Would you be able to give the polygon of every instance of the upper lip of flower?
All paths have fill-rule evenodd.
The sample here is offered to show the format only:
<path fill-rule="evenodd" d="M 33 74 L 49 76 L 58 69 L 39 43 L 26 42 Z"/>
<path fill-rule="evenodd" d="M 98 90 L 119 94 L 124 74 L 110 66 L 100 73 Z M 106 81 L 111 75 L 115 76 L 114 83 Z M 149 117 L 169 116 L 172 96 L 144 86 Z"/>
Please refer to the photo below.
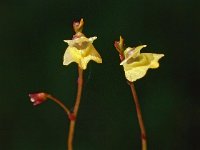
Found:
<path fill-rule="evenodd" d="M 119 64 L 122 65 L 123 65 L 128 62 L 131 58 L 135 59 L 136 58 L 140 55 L 140 50 L 148 45 L 141 45 L 139 46 L 138 46 L 135 48 L 128 47 L 124 52 L 125 59 Z"/>
<path fill-rule="evenodd" d="M 72 40 L 64 40 L 64 42 L 68 43 L 69 46 L 77 48 L 78 50 L 82 50 L 88 47 L 89 44 L 92 44 L 95 39 L 97 39 L 97 37 L 96 36 L 89 38 L 87 38 L 83 36 L 81 37 L 79 37 Z"/>
<path fill-rule="evenodd" d="M 79 40 L 84 40 L 90 42 L 92 42 L 98 38 L 96 36 L 88 38 L 84 37 L 86 36 L 81 36 L 83 37 L 79 37 L 71 40 L 65 40 L 63 41 L 69 44 L 78 43 L 81 41 Z"/>

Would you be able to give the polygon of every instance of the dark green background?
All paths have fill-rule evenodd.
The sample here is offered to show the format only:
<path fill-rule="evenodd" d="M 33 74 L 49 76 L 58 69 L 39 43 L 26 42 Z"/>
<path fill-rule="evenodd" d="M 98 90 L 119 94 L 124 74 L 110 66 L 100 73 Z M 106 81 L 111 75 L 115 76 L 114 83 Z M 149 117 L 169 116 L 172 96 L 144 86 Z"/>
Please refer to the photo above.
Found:
<path fill-rule="evenodd" d="M 140 134 L 134 105 L 129 87 L 124 77 L 123 67 L 119 66 L 119 57 L 113 45 L 114 41 L 119 39 L 119 34 L 125 38 L 127 46 L 136 46 L 140 44 L 145 44 L 149 45 L 142 52 L 164 53 L 165 57 L 161 59 L 159 69 L 148 71 L 147 76 L 135 82 L 142 109 L 148 137 L 148 144 L 149 150 L 200 150 L 199 138 L 200 116 L 199 82 L 200 72 L 199 67 L 200 63 L 199 59 L 200 21 L 200 6 L 198 0 L 171 0 L 167 1 L 155 0 L 127 0 L 119 1 L 109 0 L 105 1 L 101 0 L 31 0 L 11 1 L 0 1 L 0 130 L 0 150 L 66 150 L 66 144 L 68 121 L 62 110 L 51 101 L 34 108 L 29 100 L 28 93 L 43 91 L 48 92 L 61 99 L 66 104 L 71 107 L 74 101 L 76 93 L 76 84 L 77 72 L 75 63 L 67 67 L 62 65 L 63 57 L 67 44 L 62 40 L 69 39 L 73 36 L 72 22 L 83 17 L 85 21 L 84 33 L 89 37 L 94 35 L 99 38 L 93 43 L 103 58 L 103 64 L 90 63 L 85 73 L 84 92 L 78 118 L 74 143 L 74 150 L 140 150 Z"/>

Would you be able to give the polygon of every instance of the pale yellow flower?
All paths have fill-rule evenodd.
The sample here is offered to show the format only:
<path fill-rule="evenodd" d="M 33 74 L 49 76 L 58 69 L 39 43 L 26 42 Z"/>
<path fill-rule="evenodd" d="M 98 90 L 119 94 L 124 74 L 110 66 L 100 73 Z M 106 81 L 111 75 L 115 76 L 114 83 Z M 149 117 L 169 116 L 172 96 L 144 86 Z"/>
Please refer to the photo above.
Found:
<path fill-rule="evenodd" d="M 74 39 L 70 40 L 65 40 L 66 44 L 67 42 L 69 46 L 67 48 L 65 52 L 64 57 L 63 65 L 68 65 L 73 62 L 76 62 L 79 66 L 81 68 L 85 70 L 89 61 L 92 60 L 98 63 L 102 63 L 102 61 L 101 57 L 97 51 L 92 44 L 95 39 L 97 39 L 97 37 L 86 38 L 83 34 L 79 32 L 74 37 Z"/>
<path fill-rule="evenodd" d="M 145 45 L 140 45 L 142 46 L 138 46 L 135 48 L 128 47 L 124 52 L 125 59 L 119 64 L 124 66 L 125 75 L 127 79 L 128 80 L 132 82 L 145 76 L 146 73 L 149 68 L 153 68 L 152 69 L 160 67 L 158 62 L 160 58 L 164 56 L 163 54 L 145 53 L 140 53 L 140 50 L 145 47 L 147 46 Z"/>

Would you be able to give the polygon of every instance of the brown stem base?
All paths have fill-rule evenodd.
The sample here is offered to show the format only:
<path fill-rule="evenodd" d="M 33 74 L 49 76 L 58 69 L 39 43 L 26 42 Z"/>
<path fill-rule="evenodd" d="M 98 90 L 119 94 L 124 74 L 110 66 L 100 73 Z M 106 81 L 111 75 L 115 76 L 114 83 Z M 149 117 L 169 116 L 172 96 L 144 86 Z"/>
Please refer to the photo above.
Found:
<path fill-rule="evenodd" d="M 142 117 L 142 114 L 138 98 L 135 88 L 133 83 L 128 81 L 128 83 L 131 89 L 133 98 L 136 108 L 137 116 L 138 120 L 141 133 L 141 142 L 142 150 L 147 150 L 147 143 L 146 136 L 146 132 L 144 124 Z"/>

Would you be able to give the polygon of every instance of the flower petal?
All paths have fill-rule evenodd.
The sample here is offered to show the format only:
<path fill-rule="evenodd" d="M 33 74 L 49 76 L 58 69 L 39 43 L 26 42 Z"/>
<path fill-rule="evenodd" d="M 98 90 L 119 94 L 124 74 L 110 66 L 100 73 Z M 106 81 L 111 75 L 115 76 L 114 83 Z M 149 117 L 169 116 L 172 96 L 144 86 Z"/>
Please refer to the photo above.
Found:
<path fill-rule="evenodd" d="M 153 55 L 152 54 L 152 58 L 150 54 L 148 58 L 146 55 L 141 54 L 140 56 L 139 54 L 139 57 L 129 64 L 130 63 L 127 63 L 123 65 L 124 67 L 125 75 L 128 80 L 132 82 L 137 80 L 138 79 L 142 78 L 146 73 L 149 68 L 151 64 L 151 60 L 153 59 Z"/>
<path fill-rule="evenodd" d="M 69 46 L 74 46 L 74 44 L 79 44 L 83 42 L 87 42 L 94 43 L 92 42 L 98 38 L 96 36 L 92 37 L 89 38 L 89 39 L 83 36 L 82 37 L 76 38 L 72 40 L 64 40 L 64 42 L 68 43 Z"/>
<path fill-rule="evenodd" d="M 73 62 L 75 62 L 75 61 L 72 57 L 70 53 L 69 48 L 68 47 L 66 51 L 65 51 L 63 59 L 64 59 L 63 64 L 64 65 L 68 65 Z"/>
<path fill-rule="evenodd" d="M 94 43 L 92 42 L 98 38 L 95 36 L 88 39 L 91 43 Z"/>
<path fill-rule="evenodd" d="M 125 70 L 125 75 L 127 79 L 128 80 L 132 82 L 137 80 L 138 79 L 139 79 L 145 76 L 146 73 L 149 67 L 150 66 L 140 66 L 142 67 L 137 67 L 127 70 Z"/>
<path fill-rule="evenodd" d="M 82 69 L 86 69 L 87 67 L 88 62 L 91 60 L 92 60 L 98 63 L 102 63 L 102 61 L 101 57 L 92 44 L 88 47 L 89 50 L 90 48 L 90 50 L 87 56 L 83 57 L 83 59 L 81 59 L 81 63 L 79 64 Z"/>
<path fill-rule="evenodd" d="M 98 63 L 102 63 L 102 61 L 101 57 L 92 44 L 89 44 L 86 49 L 82 50 L 78 50 L 76 47 L 73 47 L 69 46 L 66 51 L 64 55 L 64 60 L 63 65 L 68 65 L 73 62 L 76 62 L 79 66 L 80 68 L 85 69 L 87 68 L 87 65 L 90 60 L 92 60 Z"/>
<path fill-rule="evenodd" d="M 154 59 L 151 63 L 151 64 L 150 68 L 154 69 L 152 68 L 158 68 L 159 67 L 159 63 L 158 62 L 160 58 L 164 57 L 164 54 L 153 54 Z"/>
<path fill-rule="evenodd" d="M 128 47 L 124 52 L 125 59 L 119 64 L 122 65 L 126 63 L 129 59 L 138 57 L 140 54 L 141 49 L 147 46 L 145 45 L 142 45 L 138 46 L 135 48 Z"/>
<path fill-rule="evenodd" d="M 92 44 L 95 39 L 97 39 L 97 37 L 86 38 L 83 34 L 83 36 L 78 36 L 76 37 L 72 40 L 65 40 L 68 44 L 69 45 L 64 55 L 64 60 L 63 65 L 67 65 L 71 63 L 72 62 L 76 62 L 79 66 L 80 68 L 85 69 L 87 68 L 87 65 L 90 60 L 92 60 L 98 63 L 101 63 L 102 61 L 101 57 Z"/>
<path fill-rule="evenodd" d="M 145 76 L 146 73 L 149 68 L 157 68 L 159 67 L 159 63 L 158 62 L 160 58 L 164 56 L 163 54 L 159 54 L 145 53 L 141 53 L 137 58 L 133 59 L 133 61 L 132 62 L 128 62 L 132 60 L 130 58 L 129 61 L 128 61 L 123 65 L 125 73 L 126 79 L 132 82 Z"/>

